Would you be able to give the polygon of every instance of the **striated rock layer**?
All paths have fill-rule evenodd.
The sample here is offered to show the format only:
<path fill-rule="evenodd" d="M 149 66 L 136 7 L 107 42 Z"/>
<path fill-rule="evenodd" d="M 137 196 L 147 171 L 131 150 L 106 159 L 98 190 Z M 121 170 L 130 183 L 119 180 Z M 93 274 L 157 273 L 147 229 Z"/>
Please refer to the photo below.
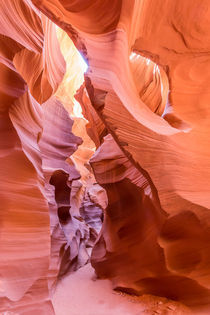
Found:
<path fill-rule="evenodd" d="M 182 301 L 193 309 L 208 314 L 210 307 L 210 199 L 209 182 L 210 178 L 209 121 L 209 57 L 209 33 L 210 1 L 130 0 L 67 1 L 63 0 L 3 0 L 0 4 L 0 74 L 1 166 L 1 205 L 0 312 L 12 311 L 22 314 L 54 314 L 48 291 L 56 279 L 88 262 L 87 248 L 96 240 L 91 260 L 98 276 L 111 279 L 115 289 L 139 295 L 147 293 Z M 65 49 L 67 34 L 88 63 L 85 81 L 74 100 L 74 94 L 83 81 L 83 74 L 74 77 L 77 59 L 76 50 Z M 76 116 L 74 129 L 77 135 L 72 134 L 72 121 L 67 112 Z M 55 23 L 67 33 L 62 33 L 57 38 Z M 83 113 L 88 122 L 83 118 L 78 102 L 82 105 Z M 97 238 L 102 220 L 104 224 Z M 97 150 L 93 157 L 94 143 Z M 65 60 L 68 68 L 65 73 Z M 60 51 L 59 42 L 65 59 Z"/>
<path fill-rule="evenodd" d="M 0 264 L 0 313 L 29 314 L 54 314 L 50 296 L 52 285 L 65 274 L 79 268 L 89 261 L 89 255 L 86 248 L 91 246 L 98 233 L 82 217 L 79 211 L 84 195 L 77 192 L 83 187 L 84 181 L 78 187 L 72 183 L 77 182 L 81 176 L 70 157 L 82 143 L 82 138 L 75 136 L 72 132 L 73 121 L 64 107 L 59 98 L 55 95 L 65 76 L 65 61 L 61 53 L 56 32 L 56 26 L 32 4 L 30 0 L 1 1 L 0 8 L 1 15 L 0 24 L 0 74 L 1 78 L 0 89 L 0 120 L 1 136 L 0 140 L 1 178 L 1 212 L 0 229 L 1 233 L 0 244 L 1 251 Z M 92 208 L 100 210 L 97 201 L 92 201 Z M 75 74 L 75 80 L 81 81 L 81 71 L 79 80 Z M 71 104 L 72 100 L 67 99 Z M 89 216 L 91 221 L 91 212 Z M 77 207 L 73 206 L 78 203 Z"/>
<path fill-rule="evenodd" d="M 59 51 L 59 47 L 52 31 L 52 22 L 48 19 L 27 6 L 23 1 L 2 1 L 0 5 L 1 17 L 0 23 L 1 35 L 1 125 L 2 129 L 1 136 L 1 230 L 1 256 L 0 260 L 1 280 L 1 294 L 0 311 L 13 311 L 17 313 L 32 314 L 36 312 L 52 314 L 53 310 L 49 297 L 47 279 L 50 251 L 50 226 L 47 202 L 44 196 L 44 179 L 42 171 L 42 165 L 41 154 L 38 143 L 42 132 L 42 112 L 39 102 L 49 97 L 61 81 L 64 70 L 64 61 L 61 54 L 56 56 L 61 63 L 52 68 L 49 62 L 43 62 L 43 47 L 49 47 L 53 40 L 55 49 Z M 29 61 L 35 67 L 31 73 L 25 68 Z M 55 56 L 51 55 L 52 63 Z M 45 96 L 41 93 L 45 90 Z"/>
<path fill-rule="evenodd" d="M 209 1 L 169 1 L 157 0 L 128 1 L 81 1 L 67 2 L 63 0 L 33 0 L 34 4 L 44 13 L 67 32 L 89 63 L 89 68 L 86 74 L 85 84 L 91 103 L 108 131 L 117 143 L 127 160 L 135 170 L 137 181 L 134 185 L 126 166 L 120 162 L 119 173 L 114 171 L 109 181 L 101 175 L 107 168 L 107 159 L 102 158 L 106 150 L 106 139 L 99 154 L 91 160 L 94 168 L 100 163 L 101 169 L 97 171 L 107 190 L 109 202 L 99 244 L 95 247 L 92 261 L 99 275 L 113 279 L 116 287 L 126 288 L 139 294 L 150 293 L 180 300 L 193 307 L 208 306 L 210 302 L 210 287 L 209 270 L 210 266 L 209 239 L 210 218 L 209 211 L 210 204 L 208 183 L 210 177 L 208 135 L 209 131 L 208 88 L 208 72 L 209 28 Z M 157 64 L 146 68 L 144 58 L 148 58 Z M 118 161 L 119 155 L 113 151 L 109 159 Z M 132 57 L 135 52 L 139 57 L 133 64 Z M 91 132 L 95 134 L 95 125 Z M 146 193 L 149 188 L 152 194 Z"/>

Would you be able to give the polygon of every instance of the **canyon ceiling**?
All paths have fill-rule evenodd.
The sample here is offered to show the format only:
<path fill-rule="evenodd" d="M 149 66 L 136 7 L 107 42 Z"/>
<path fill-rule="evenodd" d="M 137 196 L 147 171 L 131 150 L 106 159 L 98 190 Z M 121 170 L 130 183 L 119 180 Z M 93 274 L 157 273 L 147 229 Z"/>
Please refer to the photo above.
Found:
<path fill-rule="evenodd" d="M 54 314 L 51 293 L 59 280 L 91 261 L 98 277 L 112 280 L 113 289 L 136 295 L 149 294 L 179 301 L 188 306 L 193 311 L 209 315 L 210 303 L 210 149 L 209 141 L 210 127 L 210 4 L 208 0 L 0 0 L 0 157 L 1 161 L 0 218 L 0 314 Z"/>

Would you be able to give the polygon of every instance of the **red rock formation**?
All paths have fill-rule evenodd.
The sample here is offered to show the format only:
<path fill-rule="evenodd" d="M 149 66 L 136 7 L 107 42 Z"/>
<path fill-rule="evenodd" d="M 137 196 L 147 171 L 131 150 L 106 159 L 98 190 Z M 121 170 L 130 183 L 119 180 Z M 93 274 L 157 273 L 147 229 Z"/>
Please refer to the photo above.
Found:
<path fill-rule="evenodd" d="M 49 205 L 51 222 L 51 257 L 50 266 L 52 281 L 73 269 L 84 264 L 89 258 L 85 248 L 85 243 L 89 238 L 88 229 L 85 223 L 80 222 L 71 215 L 71 201 L 70 203 L 72 181 L 79 179 L 80 175 L 73 163 L 69 164 L 68 159 L 82 142 L 80 138 L 75 136 L 71 131 L 73 123 L 63 106 L 56 98 L 52 98 L 43 105 L 43 131 L 41 139 L 39 143 L 42 155 L 42 166 L 45 177 L 45 187 Z M 79 233 L 82 237 L 75 237 Z M 77 256 L 85 257 L 82 259 Z"/>
<path fill-rule="evenodd" d="M 132 287 L 138 287 L 139 292 L 148 292 L 178 298 L 192 305 L 209 303 L 209 252 L 208 248 L 209 220 L 209 193 L 208 184 L 209 179 L 208 144 L 206 137 L 208 133 L 208 89 L 204 88 L 208 79 L 208 72 L 203 72 L 208 66 L 208 22 L 209 16 L 208 1 L 184 1 L 171 2 L 147 0 L 131 2 L 127 0 L 112 2 L 110 7 L 106 2 L 98 1 L 94 4 L 88 1 L 84 6 L 81 1 L 67 3 L 63 1 L 56 1 L 56 11 L 52 1 L 46 0 L 38 1 L 32 0 L 40 9 L 68 32 L 78 48 L 89 61 L 89 68 L 86 78 L 86 86 L 91 102 L 105 125 L 132 164 L 146 179 L 155 192 L 166 217 L 165 223 L 156 235 L 156 242 L 163 252 L 163 258 L 159 261 L 159 265 L 145 265 L 144 275 L 134 278 Z M 167 73 L 169 84 L 169 101 L 163 118 L 154 114 L 142 101 L 129 59 L 130 55 L 133 51 L 154 61 L 159 67 L 162 80 L 162 99 L 165 99 L 167 91 Z M 156 96 L 150 99 L 157 104 L 151 106 L 156 110 L 162 104 L 158 88 Z M 152 267 L 154 273 L 157 267 L 163 270 L 157 274 L 146 275 Z M 190 220 L 192 228 L 186 229 L 181 222 Z M 121 254 L 121 248 L 115 248 L 117 254 Z M 116 236 L 114 232 L 110 232 L 109 238 Z M 117 270 L 112 267 L 112 278 Z M 173 231 L 173 237 L 168 231 Z M 161 106 L 160 113 L 164 112 Z M 148 247 L 152 244 L 148 241 Z M 137 259 L 137 253 L 133 260 Z M 167 293 L 163 288 L 167 288 Z"/>
<path fill-rule="evenodd" d="M 40 16 L 21 1 L 2 1 L 0 6 L 1 14 L 1 94 L 1 119 L 2 123 L 1 150 L 1 191 L 2 195 L 1 224 L 1 257 L 0 261 L 1 279 L 1 296 L 0 311 L 8 311 L 21 312 L 23 304 L 25 314 L 33 314 L 35 309 L 39 312 L 51 314 L 53 310 L 48 293 L 47 275 L 49 265 L 50 243 L 49 214 L 43 188 L 44 179 L 42 174 L 41 155 L 38 144 L 42 130 L 42 113 L 40 105 L 32 95 L 37 96 L 29 82 L 32 76 L 33 71 L 30 78 L 24 75 L 24 67 L 30 54 L 30 61 L 43 59 L 42 53 L 43 45 L 43 30 Z M 59 77 L 51 75 L 52 79 L 58 84 L 63 70 L 61 68 Z M 46 77 L 43 88 L 50 84 Z M 43 70 L 43 65 L 39 64 L 40 74 Z M 22 63 L 18 63 L 18 58 L 22 58 Z"/>
<path fill-rule="evenodd" d="M 1 280 L 1 299 L 0 308 L 1 312 L 11 310 L 15 312 L 20 312 L 23 304 L 26 314 L 33 314 L 35 304 L 37 310 L 44 310 L 50 314 L 53 310 L 48 295 L 47 278 L 50 249 L 49 218 L 47 205 L 43 193 L 43 179 L 41 171 L 41 158 L 39 149 L 37 143 L 37 138 L 41 130 L 39 123 L 39 105 L 27 92 L 11 105 L 10 104 L 9 111 L 2 114 L 4 131 L 2 139 L 6 145 L 1 158 L 1 162 L 4 167 L 1 168 L 1 194 L 2 198 L 1 217 L 1 256 L 0 260 Z M 25 126 L 30 121 L 30 130 Z"/>
<path fill-rule="evenodd" d="M 1 101 L 1 162 L 3 166 L 1 170 L 1 233 L 2 237 L 0 241 L 1 252 L 0 265 L 0 312 L 12 312 L 20 314 L 54 314 L 49 295 L 49 289 L 56 278 L 85 264 L 89 258 L 86 249 L 86 244 L 91 236 L 87 224 L 81 220 L 70 214 L 71 190 L 71 182 L 81 177 L 69 157 L 83 141 L 71 132 L 73 122 L 61 103 L 53 96 L 62 80 L 65 69 L 65 63 L 59 47 L 56 34 L 55 25 L 35 8 L 30 1 L 2 1 L 0 5 L 1 16 L 0 23 L 1 59 L 0 57 L 1 77 L 0 93 Z M 48 204 L 50 209 L 50 216 L 48 210 Z"/>
<path fill-rule="evenodd" d="M 15 311 L 21 303 L 27 305 L 26 313 L 33 314 L 33 306 L 39 298 L 39 307 L 50 314 L 52 310 L 49 300 L 47 284 L 50 250 L 50 227 L 46 200 L 53 199 L 54 210 L 58 208 L 61 222 L 69 219 L 69 207 L 72 199 L 75 216 L 71 226 L 75 228 L 70 240 L 78 245 L 84 236 L 80 225 L 76 225 L 81 218 L 78 210 L 84 195 L 82 212 L 87 221 L 92 222 L 83 208 L 89 209 L 90 194 L 80 193 L 80 184 L 86 183 L 89 189 L 94 180 L 88 162 L 93 151 L 92 143 L 87 137 L 84 145 L 75 158 L 76 164 L 82 167 L 82 180 L 76 182 L 71 194 L 68 178 L 73 170 L 72 179 L 77 179 L 74 167 L 66 171 L 66 146 L 64 156 L 55 140 L 55 148 L 50 151 L 50 163 L 45 152 L 38 147 L 43 125 L 41 120 L 42 112 L 40 104 L 49 105 L 60 83 L 59 99 L 68 86 L 61 82 L 64 72 L 64 61 L 56 38 L 54 22 L 68 34 L 89 65 L 85 78 L 85 83 L 78 96 L 89 123 L 86 127 L 89 135 L 98 149 L 91 161 L 97 181 L 107 190 L 108 206 L 105 212 L 103 227 L 93 252 L 92 262 L 99 276 L 111 278 L 115 287 L 139 294 L 148 293 L 180 300 L 192 307 L 210 307 L 210 270 L 209 237 L 210 221 L 209 210 L 210 204 L 208 183 L 210 178 L 208 134 L 209 130 L 208 82 L 209 18 L 209 1 L 131 0 L 98 1 L 34 0 L 3 0 L 0 5 L 2 16 L 0 20 L 1 62 L 1 125 L 3 136 L 1 140 L 2 153 L 2 190 L 3 194 L 2 231 L 4 238 L 1 265 L 4 288 L 2 292 L 3 310 L 10 307 L 10 300 L 16 301 L 12 305 Z M 44 196 L 44 180 L 42 166 L 42 154 L 46 162 L 44 171 L 48 195 Z M 85 123 L 75 119 L 78 125 L 75 129 L 82 133 L 85 129 Z M 71 91 L 69 112 L 72 112 L 75 85 Z M 64 129 L 64 144 L 67 138 L 67 148 L 71 142 Z M 39 246 L 34 245 L 36 236 L 40 239 Z M 59 157 L 51 156 L 59 151 Z M 55 191 L 50 187 L 50 183 L 55 187 Z M 90 144 L 92 149 L 84 148 Z M 47 172 L 48 166 L 53 173 Z M 32 300 L 27 302 L 32 293 Z"/>

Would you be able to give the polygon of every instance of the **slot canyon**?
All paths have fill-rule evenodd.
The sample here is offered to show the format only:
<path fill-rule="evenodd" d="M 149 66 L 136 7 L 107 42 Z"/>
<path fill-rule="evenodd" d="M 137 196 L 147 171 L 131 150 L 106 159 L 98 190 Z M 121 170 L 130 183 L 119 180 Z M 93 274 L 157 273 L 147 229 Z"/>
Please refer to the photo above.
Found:
<path fill-rule="evenodd" d="M 208 136 L 210 129 L 210 88 L 207 83 L 210 78 L 210 0 L 0 0 L 0 11 L 0 208 L 0 315 L 180 315 L 185 314 L 210 315 L 210 147 Z"/>

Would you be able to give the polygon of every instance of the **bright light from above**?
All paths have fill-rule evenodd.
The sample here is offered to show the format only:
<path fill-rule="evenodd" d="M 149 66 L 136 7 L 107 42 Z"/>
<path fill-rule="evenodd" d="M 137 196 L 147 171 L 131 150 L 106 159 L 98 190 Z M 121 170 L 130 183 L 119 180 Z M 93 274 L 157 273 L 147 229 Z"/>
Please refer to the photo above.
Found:
<path fill-rule="evenodd" d="M 70 116 L 74 121 L 72 128 L 72 133 L 81 138 L 82 138 L 83 142 L 71 157 L 79 171 L 81 175 L 81 180 L 85 180 L 89 178 L 90 174 L 89 170 L 85 166 L 88 162 L 95 151 L 95 144 L 90 138 L 87 133 L 86 126 L 88 122 L 85 118 L 82 113 L 82 109 L 80 104 L 74 97 L 77 92 L 84 83 L 84 73 L 88 70 L 88 66 L 83 57 L 76 48 L 74 44 L 68 35 L 63 30 L 56 26 L 56 31 L 58 40 L 60 45 L 60 48 L 66 63 L 66 71 L 62 81 L 56 93 L 56 95 L 62 103 L 65 108 L 68 112 Z"/>
<path fill-rule="evenodd" d="M 79 57 L 78 60 L 79 58 L 79 66 L 80 66 L 82 71 L 84 72 L 82 73 L 86 73 L 88 68 L 88 66 L 84 59 L 80 53 L 78 53 Z"/>
<path fill-rule="evenodd" d="M 87 72 L 88 66 L 81 54 L 77 50 L 69 36 L 61 29 L 58 27 L 56 27 L 56 31 L 62 53 L 66 62 L 66 72 L 62 82 L 60 86 L 60 90 L 58 90 L 57 95 L 60 96 L 68 111 L 71 116 L 85 119 L 82 113 L 82 109 L 79 103 L 75 100 L 74 96 L 78 89 L 80 88 L 84 81 L 84 73 Z M 73 106 L 71 105 L 73 101 Z"/>
<path fill-rule="evenodd" d="M 74 105 L 73 108 L 73 112 L 72 116 L 74 117 L 74 116 L 76 117 L 85 119 L 82 113 L 82 109 L 79 102 L 74 98 L 73 101 Z"/>

